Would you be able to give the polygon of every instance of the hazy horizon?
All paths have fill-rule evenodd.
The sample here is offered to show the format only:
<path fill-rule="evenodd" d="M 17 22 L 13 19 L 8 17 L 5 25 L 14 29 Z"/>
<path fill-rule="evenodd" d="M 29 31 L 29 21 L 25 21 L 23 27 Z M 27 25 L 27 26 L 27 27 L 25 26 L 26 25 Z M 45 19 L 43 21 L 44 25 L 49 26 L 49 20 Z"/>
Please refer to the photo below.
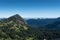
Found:
<path fill-rule="evenodd" d="M 18 14 L 24 18 L 55 18 L 60 17 L 60 0 L 0 0 L 0 18 L 6 18 L 16 14 Z"/>

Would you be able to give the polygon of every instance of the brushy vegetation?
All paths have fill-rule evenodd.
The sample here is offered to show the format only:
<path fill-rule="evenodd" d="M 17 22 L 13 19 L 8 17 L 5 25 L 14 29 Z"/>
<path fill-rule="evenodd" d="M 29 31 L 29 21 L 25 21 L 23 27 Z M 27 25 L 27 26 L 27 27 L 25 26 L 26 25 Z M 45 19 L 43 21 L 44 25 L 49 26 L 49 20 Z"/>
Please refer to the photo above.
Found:
<path fill-rule="evenodd" d="M 26 25 L 28 24 L 23 20 L 25 19 L 23 19 L 17 14 L 13 16 L 6 19 L 0 20 L 0 40 L 43 40 L 44 38 L 48 40 L 56 38 L 60 38 L 60 30 L 54 30 L 56 29 L 52 30 L 49 30 L 45 28 L 40 28 L 42 27 L 38 28 L 32 28 Z"/>

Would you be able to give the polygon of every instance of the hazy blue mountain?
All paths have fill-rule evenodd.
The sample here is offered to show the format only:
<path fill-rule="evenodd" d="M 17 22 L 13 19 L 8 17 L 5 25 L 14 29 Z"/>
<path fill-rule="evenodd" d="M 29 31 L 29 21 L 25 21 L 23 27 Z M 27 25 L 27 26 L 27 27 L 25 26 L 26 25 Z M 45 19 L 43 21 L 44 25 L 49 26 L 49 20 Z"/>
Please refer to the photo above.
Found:
<path fill-rule="evenodd" d="M 56 21 L 45 26 L 48 28 L 54 28 L 52 29 L 56 28 L 59 28 L 60 30 L 60 19 L 57 19 Z"/>
<path fill-rule="evenodd" d="M 30 19 L 26 20 L 29 26 L 33 27 L 37 27 L 44 26 L 45 28 L 45 26 L 53 23 L 59 20 L 60 20 L 60 17 L 56 18 L 52 18 L 42 19 L 36 18 L 38 19 Z"/>
<path fill-rule="evenodd" d="M 5 18 L 0 18 L 0 20 L 3 19 Z"/>

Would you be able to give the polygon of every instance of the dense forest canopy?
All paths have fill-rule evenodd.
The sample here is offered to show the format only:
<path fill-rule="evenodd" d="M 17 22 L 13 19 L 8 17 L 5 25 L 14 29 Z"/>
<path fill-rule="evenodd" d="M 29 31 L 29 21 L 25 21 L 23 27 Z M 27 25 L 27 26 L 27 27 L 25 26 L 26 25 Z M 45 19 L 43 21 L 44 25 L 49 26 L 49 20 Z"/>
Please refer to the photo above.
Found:
<path fill-rule="evenodd" d="M 59 21 L 54 21 L 52 24 L 48 24 L 48 25 L 46 25 L 44 28 L 43 26 L 37 26 L 38 28 L 30 27 L 30 25 L 28 25 L 28 22 L 25 21 L 21 16 L 19 16 L 18 14 L 14 15 L 8 18 L 2 19 L 0 20 L 0 40 L 44 40 L 44 39 L 51 40 L 56 38 L 60 38 L 60 29 L 59 26 L 56 25 L 60 25 L 60 20 Z M 32 21 L 32 23 L 31 24 L 35 24 L 35 27 L 36 25 L 40 25 L 38 22 L 41 22 L 41 21 L 38 21 L 38 22 L 36 20 L 33 20 L 33 21 L 32 20 L 29 20 L 29 21 Z M 55 28 L 58 27 L 59 29 Z M 33 21 L 34 21 L 34 22 Z M 37 24 L 38 23 L 38 24 Z"/>

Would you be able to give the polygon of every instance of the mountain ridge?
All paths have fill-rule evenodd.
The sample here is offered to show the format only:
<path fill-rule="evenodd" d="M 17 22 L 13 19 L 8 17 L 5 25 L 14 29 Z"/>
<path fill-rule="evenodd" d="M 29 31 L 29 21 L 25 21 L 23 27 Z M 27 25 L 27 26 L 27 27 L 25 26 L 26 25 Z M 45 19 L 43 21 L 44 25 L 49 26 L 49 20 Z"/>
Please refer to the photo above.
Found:
<path fill-rule="evenodd" d="M 21 39 L 22 40 L 19 35 L 18 33 L 23 34 L 24 34 L 24 33 L 20 33 L 24 31 L 25 32 L 25 30 L 28 30 L 28 27 L 23 18 L 18 15 L 14 15 L 10 17 L 5 19 L 0 20 L 0 36 L 1 38 L 0 39 L 2 40 L 2 38 L 5 39 L 9 39 L 7 40 L 12 39 L 10 40 L 14 39 L 18 39 L 16 40 Z M 17 35 L 17 36 L 16 37 L 16 35 Z M 23 37 L 22 36 L 22 38 L 23 38 Z"/>
<path fill-rule="evenodd" d="M 60 17 L 56 18 L 53 18 L 49 19 L 51 18 L 45 19 L 39 19 L 41 18 L 34 19 L 30 19 L 26 20 L 29 26 L 34 27 L 42 27 L 40 26 L 46 27 L 46 25 L 49 25 L 56 22 L 56 21 L 60 21 Z"/>

